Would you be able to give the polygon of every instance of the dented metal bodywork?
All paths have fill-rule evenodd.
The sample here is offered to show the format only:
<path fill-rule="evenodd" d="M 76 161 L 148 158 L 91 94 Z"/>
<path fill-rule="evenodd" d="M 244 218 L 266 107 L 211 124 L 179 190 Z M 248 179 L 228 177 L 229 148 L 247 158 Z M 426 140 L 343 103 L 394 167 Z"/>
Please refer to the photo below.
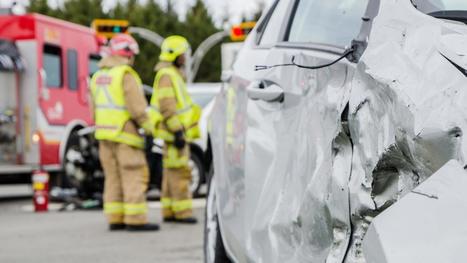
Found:
<path fill-rule="evenodd" d="M 242 262 L 366 262 L 362 243 L 372 220 L 389 207 L 409 193 L 452 159 L 464 166 L 467 149 L 464 133 L 467 129 L 467 31 L 466 24 L 435 18 L 424 14 L 415 8 L 410 0 L 369 1 L 361 31 L 356 43 L 364 43 L 362 54 L 355 63 L 343 61 L 331 66 L 316 70 L 286 66 L 255 72 L 253 66 L 287 63 L 293 55 L 300 65 L 318 65 L 332 62 L 343 49 L 299 49 L 279 44 L 269 49 L 255 49 L 255 32 L 250 36 L 234 67 L 235 73 L 218 98 L 212 118 L 211 141 L 214 159 L 216 205 L 223 242 L 232 260 Z M 284 96 L 274 101 L 252 100 L 249 93 L 253 88 L 265 90 L 272 86 L 281 88 Z"/>

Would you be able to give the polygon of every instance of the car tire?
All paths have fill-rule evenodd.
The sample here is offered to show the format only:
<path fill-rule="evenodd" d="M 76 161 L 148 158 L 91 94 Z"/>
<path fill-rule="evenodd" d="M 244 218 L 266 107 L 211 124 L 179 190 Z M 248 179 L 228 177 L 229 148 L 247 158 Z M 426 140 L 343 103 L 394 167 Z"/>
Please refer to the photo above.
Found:
<path fill-rule="evenodd" d="M 206 200 L 205 216 L 204 235 L 204 257 L 205 255 L 204 263 L 227 263 L 231 262 L 227 255 L 224 244 L 223 243 L 222 236 L 219 225 L 216 202 L 216 195 L 214 189 L 215 185 L 215 181 L 213 177 L 213 170 L 211 166 L 210 172 L 207 179 L 208 183 L 208 192 Z"/>
<path fill-rule="evenodd" d="M 195 153 L 192 153 L 190 157 L 191 157 L 190 163 L 191 171 L 191 176 L 190 189 L 192 193 L 193 196 L 195 197 L 199 196 L 199 191 L 201 187 L 203 179 L 204 178 L 202 178 L 205 172 L 203 164 L 200 157 Z"/>

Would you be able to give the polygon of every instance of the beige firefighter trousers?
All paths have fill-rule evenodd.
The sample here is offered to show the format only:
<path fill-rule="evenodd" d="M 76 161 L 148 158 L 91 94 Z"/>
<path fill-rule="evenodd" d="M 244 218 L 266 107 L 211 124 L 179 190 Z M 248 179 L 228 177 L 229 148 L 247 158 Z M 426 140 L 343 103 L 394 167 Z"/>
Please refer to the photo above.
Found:
<path fill-rule="evenodd" d="M 138 225 L 147 223 L 147 210 L 146 195 L 149 179 L 149 173 L 145 156 L 143 150 L 132 147 L 125 144 L 108 141 L 99 141 L 99 156 L 105 174 L 104 195 L 104 211 L 110 224 L 115 224 L 124 223 L 130 225 Z"/>
<path fill-rule="evenodd" d="M 163 162 L 163 175 L 161 199 L 163 218 L 173 218 L 180 219 L 192 217 L 192 196 L 189 188 L 191 180 L 191 169 L 189 165 L 190 156 L 190 152 L 188 144 L 181 151 L 171 144 L 166 143 L 164 147 Z"/>

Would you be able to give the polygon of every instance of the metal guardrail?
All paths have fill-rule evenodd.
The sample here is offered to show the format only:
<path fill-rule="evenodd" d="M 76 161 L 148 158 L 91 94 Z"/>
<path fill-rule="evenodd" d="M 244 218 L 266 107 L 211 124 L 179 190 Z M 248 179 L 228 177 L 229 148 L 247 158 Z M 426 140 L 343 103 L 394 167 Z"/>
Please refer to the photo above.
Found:
<path fill-rule="evenodd" d="M 156 45 L 156 46 L 161 47 L 162 43 L 164 40 L 164 38 L 155 32 L 152 31 L 144 28 L 138 27 L 131 27 L 128 29 L 130 33 L 139 35 L 141 37 L 144 39 L 149 41 Z"/>

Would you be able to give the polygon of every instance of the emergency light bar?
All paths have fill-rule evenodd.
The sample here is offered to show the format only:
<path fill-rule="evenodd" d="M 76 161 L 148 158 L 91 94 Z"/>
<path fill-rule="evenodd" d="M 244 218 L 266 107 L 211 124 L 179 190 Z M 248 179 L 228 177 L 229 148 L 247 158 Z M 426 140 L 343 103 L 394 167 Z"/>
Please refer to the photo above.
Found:
<path fill-rule="evenodd" d="M 110 38 L 117 34 L 124 33 L 124 34 L 128 34 L 129 22 L 126 20 L 101 19 L 100 19 L 96 19 L 92 22 L 91 26 L 95 31 L 98 36 L 102 36 L 108 38 Z"/>
<path fill-rule="evenodd" d="M 236 25 L 231 28 L 230 37 L 232 41 L 244 41 L 249 33 L 251 32 L 256 24 L 256 22 L 245 22 L 238 25 Z"/>

